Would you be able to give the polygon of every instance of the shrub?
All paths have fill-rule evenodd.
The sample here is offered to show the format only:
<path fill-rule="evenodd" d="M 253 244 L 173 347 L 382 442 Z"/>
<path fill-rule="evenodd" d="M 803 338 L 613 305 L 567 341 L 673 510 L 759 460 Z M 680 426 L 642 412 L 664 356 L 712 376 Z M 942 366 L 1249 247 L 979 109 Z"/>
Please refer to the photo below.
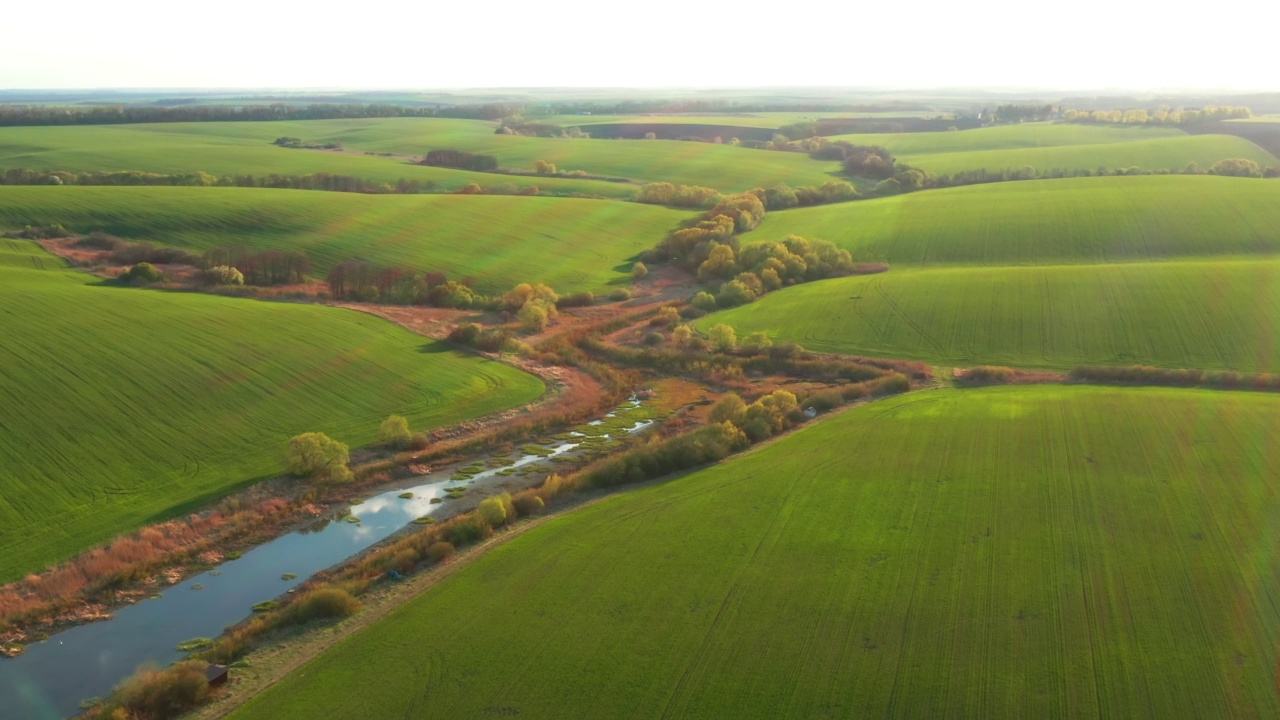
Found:
<path fill-rule="evenodd" d="M 589 290 L 560 297 L 556 302 L 557 308 L 584 307 L 589 306 L 593 304 L 595 299 L 593 294 Z"/>
<path fill-rule="evenodd" d="M 644 345 L 655 346 L 661 344 L 665 339 L 662 333 L 658 332 L 651 332 L 646 334 L 643 340 Z"/>
<path fill-rule="evenodd" d="M 1219 161 L 1212 166 L 1209 172 L 1216 175 L 1239 177 L 1259 178 L 1263 177 L 1263 172 L 1260 166 L 1254 161 L 1243 158 L 1232 158 Z"/>
<path fill-rule="evenodd" d="M 956 385 L 967 386 L 977 386 L 1008 383 L 1012 381 L 1016 374 L 1012 368 L 1000 366 L 979 366 L 967 370 L 955 379 Z"/>
<path fill-rule="evenodd" d="M 636 262 L 631 269 L 631 275 L 633 279 L 639 280 L 647 276 L 649 271 L 646 265 L 642 262 Z"/>
<path fill-rule="evenodd" d="M 734 349 L 737 345 L 736 332 L 731 326 L 724 324 L 718 324 L 712 328 L 708 334 L 709 340 L 712 346 L 716 349 L 722 351 L 726 351 Z"/>
<path fill-rule="evenodd" d="M 693 330 L 687 325 L 678 325 L 672 332 L 672 341 L 678 346 L 683 346 L 687 344 L 693 336 Z"/>
<path fill-rule="evenodd" d="M 711 312 L 717 309 L 717 302 L 715 297 L 706 291 L 700 291 L 691 301 L 691 305 L 699 310 L 706 312 Z"/>
<path fill-rule="evenodd" d="M 505 524 L 508 518 L 508 514 L 505 505 L 500 497 L 492 497 L 484 500 L 477 507 L 476 512 L 479 517 L 491 527 L 496 528 Z"/>
<path fill-rule="evenodd" d="M 314 590 L 305 594 L 292 605 L 290 611 L 290 619 L 297 623 L 304 623 L 316 620 L 348 617 L 356 613 L 361 607 L 360 601 L 345 590 L 331 587 Z"/>
<path fill-rule="evenodd" d="M 526 304 L 519 309 L 517 315 L 523 329 L 530 332 L 538 332 L 546 328 L 550 318 L 550 314 L 546 305 L 541 302 L 534 301 Z"/>
<path fill-rule="evenodd" d="M 443 529 L 443 535 L 447 541 L 456 547 L 472 544 L 488 537 L 492 528 L 477 517 L 463 517 L 445 525 Z"/>
<path fill-rule="evenodd" d="M 139 720 L 159 720 L 176 717 L 202 702 L 208 694 L 209 688 L 205 673 L 206 663 L 199 661 L 185 661 L 162 670 L 143 667 L 116 689 L 108 703 L 114 709 L 122 709 L 132 718 Z"/>
<path fill-rule="evenodd" d="M 286 453 L 286 464 L 289 472 L 298 477 L 309 477 L 320 482 L 343 482 L 351 479 L 352 473 L 348 467 L 349 457 L 348 445 L 332 439 L 323 433 L 312 432 L 298 435 L 290 440 Z"/>
<path fill-rule="evenodd" d="M 126 244 L 126 241 L 120 238 L 101 231 L 93 231 L 76 243 L 76 246 L 81 247 L 102 250 L 112 251 Z"/>
<path fill-rule="evenodd" d="M 743 349 L 756 352 L 771 348 L 773 344 L 769 337 L 763 332 L 756 331 L 751 333 L 742 341 L 741 346 Z"/>
<path fill-rule="evenodd" d="M 545 502 L 538 495 L 531 493 L 522 493 L 512 497 L 512 504 L 519 516 L 524 517 L 529 517 L 541 513 L 545 507 Z"/>
<path fill-rule="evenodd" d="M 747 406 L 740 396 L 735 393 L 730 393 L 717 402 L 709 413 L 708 419 L 709 423 L 735 422 L 739 421 L 745 413 Z"/>
<path fill-rule="evenodd" d="M 108 258 L 112 263 L 133 265 L 140 263 L 165 264 L 177 264 L 195 266 L 200 266 L 205 263 L 202 256 L 180 249 L 155 246 L 147 243 L 122 243 L 110 252 Z"/>
<path fill-rule="evenodd" d="M 426 553 L 427 557 L 433 561 L 438 563 L 447 559 L 456 553 L 456 549 L 454 545 L 448 542 L 439 541 L 428 546 Z"/>
<path fill-rule="evenodd" d="M 60 224 L 55 224 L 44 226 L 27 226 L 22 230 L 17 232 L 16 235 L 21 238 L 34 240 L 39 239 L 53 239 L 69 237 L 70 233 Z"/>
<path fill-rule="evenodd" d="M 195 281 L 200 284 L 214 286 L 243 286 L 245 281 L 243 274 L 238 269 L 225 265 L 219 265 L 198 271 L 195 275 Z"/>
<path fill-rule="evenodd" d="M 119 276 L 119 279 L 124 282 L 144 284 L 161 282 L 164 278 L 160 271 L 150 263 L 146 262 L 140 262 Z"/>
<path fill-rule="evenodd" d="M 379 441 L 390 446 L 401 448 L 408 446 L 412 438 L 407 419 L 402 416 L 392 415 L 381 423 L 379 434 Z"/>
<path fill-rule="evenodd" d="M 611 300 L 620 302 L 628 300 L 631 298 L 631 294 L 629 290 L 625 288 L 616 288 L 610 292 L 609 296 Z"/>

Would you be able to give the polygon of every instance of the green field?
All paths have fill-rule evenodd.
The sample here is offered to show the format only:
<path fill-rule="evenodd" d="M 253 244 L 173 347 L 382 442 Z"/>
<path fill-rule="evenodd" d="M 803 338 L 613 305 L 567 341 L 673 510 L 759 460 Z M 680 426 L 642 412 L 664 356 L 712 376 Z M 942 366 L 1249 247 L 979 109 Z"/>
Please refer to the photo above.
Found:
<path fill-rule="evenodd" d="M 0 463 L 0 582 L 7 582 L 149 522 L 199 507 L 219 495 L 280 471 L 283 444 L 295 433 L 319 430 L 358 447 L 374 440 L 379 423 L 390 413 L 406 415 L 417 430 L 442 426 L 536 399 L 543 391 L 542 382 L 507 366 L 461 354 L 371 316 L 339 309 L 117 287 L 65 268 L 60 260 L 27 241 L 0 240 Z"/>
<path fill-rule="evenodd" d="M 774 152 L 703 143 L 671 141 L 559 139 L 495 135 L 496 123 L 474 120 L 391 118 L 385 119 L 272 122 L 171 123 L 82 127 L 28 127 L 0 128 L 0 168 L 20 167 L 82 171 L 131 169 L 159 172 L 189 172 L 201 170 L 215 174 L 247 174 L 331 172 L 393 182 L 400 178 L 432 179 L 456 188 L 473 181 L 485 186 L 503 183 L 630 198 L 636 186 L 602 181 L 473 173 L 411 165 L 403 159 L 362 155 L 366 151 L 420 156 L 435 148 L 450 148 L 495 155 L 504 168 L 532 171 L 538 159 L 555 163 L 561 171 L 582 170 L 595 175 L 625 178 L 639 182 L 665 181 L 711 187 L 728 192 L 781 183 L 797 186 L 819 184 L 834 179 L 838 163 L 813 161 L 803 154 Z M 296 136 L 313 143 L 339 142 L 354 154 L 284 149 L 270 143 L 280 136 Z"/>
<path fill-rule="evenodd" d="M 1182 170 L 1192 161 L 1206 170 L 1219 160 L 1230 158 L 1248 158 L 1265 167 L 1277 164 L 1276 157 L 1243 138 L 1226 135 L 1187 135 L 1178 129 L 1140 126 L 1127 127 L 1035 123 L 1019 125 L 1000 126 L 953 132 L 849 135 L 833 137 L 858 144 L 882 145 L 902 161 L 933 173 L 948 174 L 968 170 L 986 169 L 994 171 L 1030 167 L 1042 172 L 1053 170 L 1089 170 L 1137 167 L 1149 170 Z"/>
<path fill-rule="evenodd" d="M 321 275 L 336 263 L 356 259 L 402 265 L 419 270 L 440 270 L 455 278 L 475 276 L 478 288 L 488 292 L 501 292 L 520 282 L 541 280 L 562 291 L 600 290 L 627 277 L 631 257 L 653 245 L 690 213 L 636 203 L 560 198 L 454 195 L 370 195 L 306 191 L 229 188 L 111 187 L 0 187 L 0 228 L 59 223 L 79 232 L 102 230 L 134 240 L 146 240 L 198 250 L 230 245 L 305 250 Z"/>
<path fill-rule="evenodd" d="M 863 112 L 818 111 L 812 112 L 760 112 L 729 114 L 702 114 L 690 113 L 668 114 L 604 115 L 563 115 L 535 118 L 540 122 L 547 122 L 568 127 L 577 126 L 589 131 L 591 125 L 624 124 L 721 125 L 760 129 L 776 129 L 785 125 L 822 119 L 881 119 L 904 118 L 931 118 L 950 115 L 949 113 L 934 111 L 904 111 Z"/>
<path fill-rule="evenodd" d="M 1149 364 L 1156 366 L 1280 373 L 1280 258 L 1242 260 L 907 270 L 800 285 L 699 321 L 697 328 L 704 333 L 717 323 L 732 324 L 740 334 L 762 330 L 776 341 L 790 341 L 814 351 L 916 359 L 947 366 L 989 364 L 1066 369 L 1080 364 L 1103 365 Z"/>
<path fill-rule="evenodd" d="M 1012 182 L 916 193 L 888 198 L 768 213 L 759 228 L 744 238 L 744 242 L 779 239 L 789 234 L 825 239 L 850 250 L 856 262 L 881 261 L 894 265 L 1091 263 L 1225 255 L 1248 255 L 1280 252 L 1280 183 L 1259 180 L 1205 176 L 1139 176 Z"/>
<path fill-rule="evenodd" d="M 310 142 L 328 141 L 328 133 L 307 123 L 166 123 L 129 125 L 62 127 L 0 127 L 0 167 L 82 172 L 129 170 L 163 173 L 207 172 L 216 175 L 304 175 L 324 172 L 392 183 L 402 178 L 436 182 L 444 189 L 459 189 L 473 182 L 488 187 L 505 184 L 520 188 L 535 186 L 548 191 L 573 192 L 625 199 L 633 197 L 635 186 L 594 180 L 527 177 L 472 172 L 414 165 L 404 159 L 369 156 L 359 153 L 344 153 L 280 148 L 271 144 L 277 137 L 300 134 Z M 331 121 L 350 124 L 358 121 Z M 420 156 L 426 149 L 413 151 Z"/>
<path fill-rule="evenodd" d="M 1274 686 L 1280 618 L 1272 589 L 1280 582 L 1280 460 L 1272 434 L 1280 400 L 1274 395 L 1181 390 L 1027 387 L 911 394 L 851 410 L 733 461 L 643 489 L 626 492 L 554 520 L 494 549 L 391 615 L 340 643 L 250 702 L 234 718 L 458 717 L 763 718 L 794 717 L 957 718 L 1274 717 L 1280 710 Z"/>

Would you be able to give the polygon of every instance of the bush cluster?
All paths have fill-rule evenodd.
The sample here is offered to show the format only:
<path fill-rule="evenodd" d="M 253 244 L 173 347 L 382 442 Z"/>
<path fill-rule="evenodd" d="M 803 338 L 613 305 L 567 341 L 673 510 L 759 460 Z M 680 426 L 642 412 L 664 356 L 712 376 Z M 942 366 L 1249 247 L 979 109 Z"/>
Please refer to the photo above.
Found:
<path fill-rule="evenodd" d="M 1135 365 L 1119 367 L 1076 367 L 1067 374 L 1070 380 L 1089 383 L 1111 383 L 1181 387 L 1202 387 L 1245 390 L 1280 391 L 1280 375 L 1239 373 L 1230 371 L 1210 371 L 1191 369 L 1169 369 Z"/>

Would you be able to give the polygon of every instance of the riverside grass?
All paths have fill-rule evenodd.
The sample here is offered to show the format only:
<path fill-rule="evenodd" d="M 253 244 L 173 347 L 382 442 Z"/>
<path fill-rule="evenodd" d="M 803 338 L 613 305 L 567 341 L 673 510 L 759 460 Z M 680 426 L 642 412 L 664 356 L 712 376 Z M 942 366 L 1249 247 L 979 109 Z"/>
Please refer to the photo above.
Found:
<path fill-rule="evenodd" d="M 719 466 L 609 498 L 546 523 L 491 550 L 389 616 L 347 638 L 231 715 L 237 720 L 318 717 L 476 717 L 497 713 L 527 717 L 1063 717 L 1273 717 L 1280 709 L 1274 686 L 1280 615 L 1267 590 L 1280 582 L 1276 446 L 1271 435 L 1280 396 L 1192 390 L 1043 386 L 929 391 L 863 405 Z"/>
<path fill-rule="evenodd" d="M 796 286 L 698 321 L 698 331 L 705 333 L 720 322 L 733 326 L 740 337 L 762 331 L 776 342 L 796 342 L 808 350 L 920 360 L 946 366 L 990 364 L 1060 369 L 1083 365 L 1147 364 L 1152 366 L 1280 373 L 1280 258 L 1021 267 L 942 268 L 892 271 L 878 275 L 842 278 Z"/>
<path fill-rule="evenodd" d="M 200 251 L 219 246 L 304 250 L 321 276 L 339 262 L 357 259 L 404 266 L 421 271 L 443 271 L 456 280 L 471 275 L 482 292 L 503 292 L 520 282 L 546 282 L 562 292 L 599 291 L 627 282 L 634 257 L 691 216 L 690 212 L 642 204 L 563 198 L 456 195 L 377 195 L 241 188 L 109 187 L 0 187 L 0 228 L 58 223 L 83 234 L 97 229 L 136 241 L 148 241 Z"/>
<path fill-rule="evenodd" d="M 554 163 L 560 171 L 580 170 L 595 175 L 623 178 L 640 183 L 661 181 L 709 187 L 728 193 L 781 183 L 794 186 L 819 185 L 839 177 L 838 163 L 815 161 L 803 154 L 774 152 L 698 142 L 543 138 L 494 134 L 496 123 L 476 120 L 388 118 L 379 119 L 278 122 L 168 123 L 105 126 L 0 128 L 0 166 L 78 171 L 131 169 L 158 172 L 192 172 L 201 170 L 214 174 L 304 174 L 320 172 L 354 175 L 393 183 L 400 178 L 433 179 L 455 189 L 473 181 L 485 187 L 502 183 L 581 192 L 620 198 L 632 198 L 637 186 L 596 180 L 527 177 L 423 167 L 406 163 L 405 159 L 368 156 L 362 152 L 386 152 L 418 157 L 432 149 L 445 148 L 495 155 L 503 168 L 532 171 L 538 159 Z M 298 137 L 310 143 L 338 142 L 353 153 L 282 149 L 270 144 L 280 136 Z"/>
<path fill-rule="evenodd" d="M 1035 123 L 950 132 L 850 135 L 833 138 L 864 145 L 882 145 L 901 161 L 933 173 L 944 174 L 983 169 L 994 171 L 1031 167 L 1043 173 L 1056 169 L 1071 170 L 1111 170 L 1134 167 L 1146 170 L 1183 171 L 1192 161 L 1205 171 L 1222 159 L 1246 158 L 1264 167 L 1279 165 L 1280 161 L 1265 150 L 1243 138 L 1227 135 L 1188 135 L 1177 129 L 1153 127 L 1127 127 Z"/>
<path fill-rule="evenodd" d="M 892 266 L 955 265 L 1030 265 L 1056 263 L 1094 263 L 1228 255 L 1260 255 L 1280 252 L 1280 183 L 1263 180 L 1209 176 L 1134 176 L 1010 182 L 937 190 L 885 198 L 767 213 L 758 229 L 743 237 L 741 242 L 776 241 L 790 234 L 827 240 L 850 251 L 856 262 L 889 262 Z"/>
<path fill-rule="evenodd" d="M 319 430 L 354 447 L 375 441 L 379 425 L 390 413 L 406 416 L 417 431 L 443 426 L 533 400 L 545 390 L 540 380 L 502 364 L 459 353 L 371 316 L 339 309 L 112 286 L 72 270 L 33 243 L 0 238 L 0 452 L 0 583 L 12 580 L 150 522 L 197 509 L 229 491 L 281 472 L 283 445 L 296 433 Z"/>

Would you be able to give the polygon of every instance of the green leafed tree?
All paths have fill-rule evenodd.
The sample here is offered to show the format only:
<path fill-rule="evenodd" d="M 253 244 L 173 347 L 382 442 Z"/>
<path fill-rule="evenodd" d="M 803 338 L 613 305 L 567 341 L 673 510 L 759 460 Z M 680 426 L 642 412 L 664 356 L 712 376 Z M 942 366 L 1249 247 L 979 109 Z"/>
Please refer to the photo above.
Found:
<path fill-rule="evenodd" d="M 411 434 L 407 420 L 404 416 L 391 415 L 380 425 L 379 440 L 383 443 L 393 447 L 404 447 L 408 445 L 411 439 Z"/>
<path fill-rule="evenodd" d="M 346 444 L 335 440 L 322 433 L 312 432 L 298 435 L 290 439 L 286 452 L 286 465 L 289 472 L 298 477 L 307 477 L 319 482 L 344 482 L 351 479 L 352 474 L 348 466 L 349 460 L 349 449 Z"/>

